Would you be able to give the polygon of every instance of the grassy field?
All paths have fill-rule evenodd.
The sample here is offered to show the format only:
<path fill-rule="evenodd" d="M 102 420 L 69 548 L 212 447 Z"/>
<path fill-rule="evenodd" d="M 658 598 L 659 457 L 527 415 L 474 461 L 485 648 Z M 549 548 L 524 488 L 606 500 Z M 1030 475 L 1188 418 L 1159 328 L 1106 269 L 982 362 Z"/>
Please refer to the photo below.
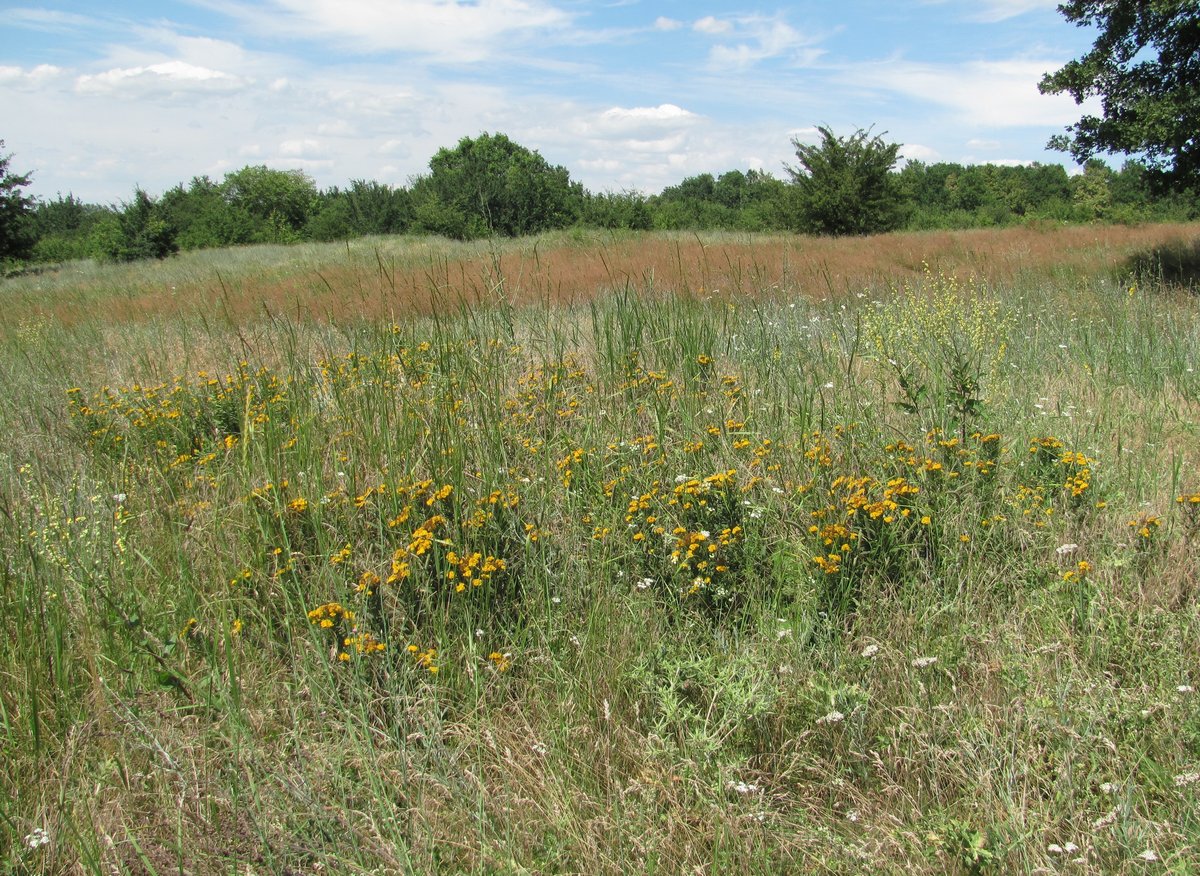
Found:
<path fill-rule="evenodd" d="M 1194 225 L 904 234 L 848 241 L 779 237 L 568 234 L 491 244 L 396 238 L 332 245 L 194 253 L 154 265 L 66 267 L 0 284 L 0 426 L 9 437 L 0 453 L 0 869 L 8 873 L 1197 873 L 1200 845 L 1200 309 Z"/>

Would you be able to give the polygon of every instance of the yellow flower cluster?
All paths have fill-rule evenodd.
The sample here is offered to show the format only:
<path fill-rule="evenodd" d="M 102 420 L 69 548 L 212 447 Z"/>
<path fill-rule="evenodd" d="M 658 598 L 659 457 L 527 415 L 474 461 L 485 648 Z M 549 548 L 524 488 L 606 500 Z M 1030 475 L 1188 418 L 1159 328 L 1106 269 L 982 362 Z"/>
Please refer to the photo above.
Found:
<path fill-rule="evenodd" d="M 468 586 L 479 587 L 491 580 L 494 573 L 504 571 L 506 567 L 505 561 L 489 554 L 485 556 L 479 551 L 461 554 L 450 549 L 444 557 L 449 567 L 446 572 L 446 578 L 451 581 L 457 581 L 455 588 L 456 592 L 463 592 Z"/>
<path fill-rule="evenodd" d="M 332 629 L 338 624 L 344 622 L 350 625 L 354 620 L 354 613 L 337 602 L 328 602 L 317 607 L 308 612 L 308 617 L 311 623 L 318 625 L 321 629 Z"/>

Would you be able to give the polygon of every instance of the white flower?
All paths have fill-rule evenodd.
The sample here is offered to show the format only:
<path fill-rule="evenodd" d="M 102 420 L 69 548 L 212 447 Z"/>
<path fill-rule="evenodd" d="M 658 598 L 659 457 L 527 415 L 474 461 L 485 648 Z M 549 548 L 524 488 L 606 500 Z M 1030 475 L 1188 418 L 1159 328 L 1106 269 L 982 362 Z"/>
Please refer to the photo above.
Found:
<path fill-rule="evenodd" d="M 840 711 L 834 710 L 816 720 L 816 724 L 834 724 L 842 722 L 845 716 Z"/>
<path fill-rule="evenodd" d="M 878 644 L 868 644 L 861 652 L 861 656 L 864 658 L 870 659 L 876 656 L 880 650 Z"/>
<path fill-rule="evenodd" d="M 539 742 L 535 742 L 530 745 L 532 751 L 539 756 L 545 756 L 548 750 L 546 744 Z"/>
<path fill-rule="evenodd" d="M 122 492 L 120 493 L 112 494 L 112 500 L 117 503 L 121 504 L 125 502 L 127 497 L 126 493 Z"/>
<path fill-rule="evenodd" d="M 1178 775 L 1174 777 L 1174 784 L 1178 787 L 1183 787 L 1200 781 L 1200 772 L 1191 772 Z"/>
<path fill-rule="evenodd" d="M 936 656 L 928 656 L 926 657 L 919 657 L 912 660 L 911 665 L 915 668 L 921 669 L 926 668 L 935 664 L 939 661 Z"/>
<path fill-rule="evenodd" d="M 1074 543 L 1066 543 L 1056 548 L 1056 553 L 1061 556 L 1066 556 L 1075 552 L 1079 546 Z"/>
<path fill-rule="evenodd" d="M 1048 853 L 1053 854 L 1061 854 L 1065 851 L 1062 847 L 1056 844 L 1050 844 L 1047 848 Z"/>
<path fill-rule="evenodd" d="M 740 795 L 747 795 L 759 792 L 758 786 L 754 783 L 747 783 L 740 780 L 736 782 L 731 781 L 727 784 L 727 788 Z"/>
<path fill-rule="evenodd" d="M 1177 686 L 1176 690 L 1180 693 L 1190 693 L 1194 692 L 1193 686 L 1184 684 Z"/>
<path fill-rule="evenodd" d="M 1159 860 L 1158 855 L 1151 849 L 1148 848 L 1137 856 L 1138 858 L 1148 862 L 1155 862 Z"/>
<path fill-rule="evenodd" d="M 636 582 L 636 588 L 643 591 L 652 587 L 655 582 L 654 578 L 646 577 Z"/>
<path fill-rule="evenodd" d="M 24 837 L 24 844 L 31 850 L 35 850 L 40 847 L 49 843 L 51 839 L 47 831 L 40 827 L 35 827 L 29 834 Z"/>
<path fill-rule="evenodd" d="M 1105 782 L 1100 785 L 1100 790 L 1106 794 L 1114 794 L 1119 788 L 1118 784 L 1111 782 Z"/>

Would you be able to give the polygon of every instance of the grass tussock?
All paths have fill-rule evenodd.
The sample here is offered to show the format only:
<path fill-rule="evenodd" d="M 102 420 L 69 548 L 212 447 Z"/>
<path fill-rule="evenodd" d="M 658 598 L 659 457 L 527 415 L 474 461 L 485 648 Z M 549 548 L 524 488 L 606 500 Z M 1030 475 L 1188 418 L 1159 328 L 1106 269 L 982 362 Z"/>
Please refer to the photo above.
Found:
<path fill-rule="evenodd" d="M 182 260 L 78 279 L 30 278 L 5 284 L 0 418 L 10 438 L 0 458 L 0 748 L 0 861 L 13 873 L 582 872 L 1189 872 L 1200 826 L 1200 630 L 1195 570 L 1200 554 L 1200 304 L 1160 272 L 1125 273 L 1133 252 L 1190 232 L 1178 228 L 904 235 L 852 242 L 661 237 L 528 240 L 489 251 L 430 242 L 440 255 L 312 249 L 227 253 L 219 310 L 196 309 L 206 280 Z"/>

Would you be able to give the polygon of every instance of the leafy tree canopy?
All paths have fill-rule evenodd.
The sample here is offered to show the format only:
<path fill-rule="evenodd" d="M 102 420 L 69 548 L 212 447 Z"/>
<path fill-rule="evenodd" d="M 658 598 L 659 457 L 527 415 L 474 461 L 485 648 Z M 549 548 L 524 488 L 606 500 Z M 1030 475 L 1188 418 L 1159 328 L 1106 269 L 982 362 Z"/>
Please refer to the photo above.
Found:
<path fill-rule="evenodd" d="M 251 166 L 226 174 L 221 187 L 224 196 L 231 206 L 242 209 L 256 220 L 273 223 L 283 231 L 297 231 L 303 228 L 313 208 L 317 195 L 317 189 L 314 180 L 301 170 L 277 170 L 260 165 Z"/>
<path fill-rule="evenodd" d="M 899 144 L 885 142 L 881 136 L 862 129 L 845 138 L 836 136 L 828 126 L 817 126 L 822 140 L 816 145 L 804 143 L 798 137 L 792 140 L 800 167 L 786 167 L 797 189 L 801 228 L 814 233 L 836 235 L 859 235 L 885 232 L 899 227 L 903 219 L 903 197 L 891 172 L 898 159 Z"/>
<path fill-rule="evenodd" d="M 516 143 L 504 135 L 483 133 L 478 138 L 463 138 L 454 149 L 441 148 L 430 161 L 430 175 L 418 181 L 414 188 L 416 221 L 427 230 L 462 237 L 474 237 L 494 233 L 513 236 L 529 234 L 571 224 L 581 206 L 583 188 L 571 182 L 566 168 L 551 165 L 538 153 Z"/>
<path fill-rule="evenodd" d="M 1088 115 L 1049 142 L 1052 148 L 1070 152 L 1080 164 L 1101 152 L 1139 154 L 1162 181 L 1181 187 L 1200 181 L 1200 149 L 1197 145 L 1197 131 L 1200 127 L 1200 5 L 1194 0 L 1070 0 L 1057 7 L 1067 20 L 1079 26 L 1097 27 L 1099 31 L 1091 51 L 1043 78 L 1039 86 L 1042 93 L 1070 93 L 1078 104 L 1093 95 L 1101 99 L 1102 116 Z"/>

